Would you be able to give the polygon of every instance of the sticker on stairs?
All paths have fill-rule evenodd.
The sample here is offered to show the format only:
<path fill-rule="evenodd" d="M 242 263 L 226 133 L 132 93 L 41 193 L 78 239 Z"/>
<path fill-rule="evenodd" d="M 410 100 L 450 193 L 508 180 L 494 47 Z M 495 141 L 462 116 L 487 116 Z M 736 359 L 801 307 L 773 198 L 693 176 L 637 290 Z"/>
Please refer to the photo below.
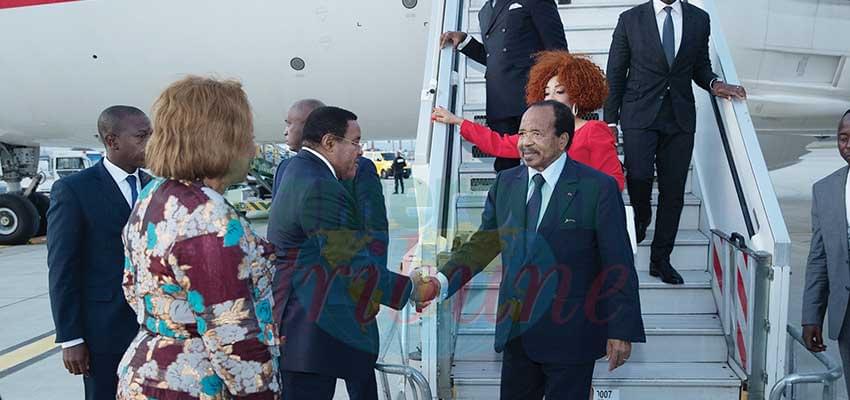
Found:
<path fill-rule="evenodd" d="M 619 389 L 594 388 L 593 389 L 593 400 L 620 400 Z"/>

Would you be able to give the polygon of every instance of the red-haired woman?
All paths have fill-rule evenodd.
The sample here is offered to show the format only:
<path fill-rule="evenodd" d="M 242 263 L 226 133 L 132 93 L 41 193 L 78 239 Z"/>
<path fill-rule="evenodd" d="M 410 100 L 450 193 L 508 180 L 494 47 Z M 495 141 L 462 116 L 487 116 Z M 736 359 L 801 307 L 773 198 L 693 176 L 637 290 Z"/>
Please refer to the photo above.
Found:
<path fill-rule="evenodd" d="M 598 109 L 603 105 L 608 94 L 607 82 L 601 69 L 587 58 L 576 56 L 564 51 L 545 51 L 538 54 L 535 65 L 531 68 L 526 89 L 526 100 L 529 105 L 544 100 L 554 100 L 571 107 L 575 116 L 581 116 Z M 624 176 L 622 167 L 617 154 L 615 138 L 605 123 L 600 121 L 589 121 L 576 117 L 575 124 L 576 129 L 568 154 L 572 159 L 592 167 L 613 177 L 622 192 L 624 185 Z M 438 122 L 450 124 L 460 124 L 460 134 L 484 152 L 494 156 L 506 158 L 521 158 L 517 146 L 519 135 L 510 135 L 502 136 L 484 126 L 461 118 L 442 108 L 436 108 L 433 113 L 433 119 Z"/>

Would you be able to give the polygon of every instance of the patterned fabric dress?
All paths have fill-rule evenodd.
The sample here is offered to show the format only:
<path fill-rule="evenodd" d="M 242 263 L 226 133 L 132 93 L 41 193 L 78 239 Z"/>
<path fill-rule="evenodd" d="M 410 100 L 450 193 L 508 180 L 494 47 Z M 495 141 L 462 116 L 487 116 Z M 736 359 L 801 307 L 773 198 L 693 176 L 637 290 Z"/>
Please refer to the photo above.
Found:
<path fill-rule="evenodd" d="M 141 329 L 124 356 L 118 370 L 119 380 L 118 399 L 146 400 L 195 399 L 278 399 L 280 390 L 278 371 L 278 328 L 272 316 L 273 247 L 256 234 L 220 194 L 200 183 L 160 179 L 153 181 L 141 191 L 138 203 L 124 231 L 126 261 L 123 286 L 127 301 L 136 310 Z"/>

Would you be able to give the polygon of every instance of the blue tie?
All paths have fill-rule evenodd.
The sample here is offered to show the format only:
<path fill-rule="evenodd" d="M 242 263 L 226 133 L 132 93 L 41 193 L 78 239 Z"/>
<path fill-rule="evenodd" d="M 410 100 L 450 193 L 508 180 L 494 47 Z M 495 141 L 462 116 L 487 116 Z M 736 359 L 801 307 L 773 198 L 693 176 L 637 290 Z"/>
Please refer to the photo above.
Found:
<path fill-rule="evenodd" d="M 539 218 L 542 205 L 542 187 L 545 182 L 544 177 L 539 172 L 533 176 L 532 180 L 535 186 L 534 187 L 532 195 L 527 203 L 526 212 L 526 254 L 530 254 L 535 237 L 536 237 L 537 225 Z"/>
<path fill-rule="evenodd" d="M 128 176 L 127 176 L 126 180 L 129 184 L 131 189 L 131 196 L 132 200 L 131 204 L 131 208 L 134 206 L 137 200 L 138 196 L 137 183 L 136 185 L 137 179 L 134 175 L 130 175 Z"/>
<path fill-rule="evenodd" d="M 675 56 L 675 41 L 674 28 L 671 13 L 672 7 L 668 6 L 663 8 L 667 14 L 663 26 L 662 45 L 669 66 L 672 66 Z"/>

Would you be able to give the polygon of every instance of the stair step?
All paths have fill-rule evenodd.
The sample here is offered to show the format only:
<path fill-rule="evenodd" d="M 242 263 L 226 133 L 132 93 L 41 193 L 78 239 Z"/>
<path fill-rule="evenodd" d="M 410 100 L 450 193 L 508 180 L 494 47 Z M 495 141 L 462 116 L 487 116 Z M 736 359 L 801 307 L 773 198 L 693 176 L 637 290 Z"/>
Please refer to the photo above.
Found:
<path fill-rule="evenodd" d="M 717 310 L 710 284 L 711 275 L 705 271 L 697 271 L 681 270 L 680 273 L 685 281 L 684 285 L 671 285 L 664 283 L 658 278 L 650 276 L 648 271 L 637 271 L 639 282 L 642 313 L 646 315 L 653 314 L 716 314 Z M 467 291 L 461 313 L 467 315 L 469 320 L 474 320 L 476 315 L 493 320 L 498 299 L 498 293 L 501 276 L 500 272 L 485 271 L 476 276 L 467 286 Z"/>
<path fill-rule="evenodd" d="M 593 385 L 594 390 L 618 390 L 620 399 L 637 400 L 677 400 L 681 399 L 698 400 L 738 399 L 741 383 L 740 379 L 725 362 L 697 363 L 651 363 L 629 362 L 612 372 L 608 373 L 608 362 L 599 360 L 595 367 Z M 472 399 L 497 398 L 499 392 L 501 363 L 497 361 L 472 361 L 468 362 L 456 362 L 453 368 L 453 377 L 457 399 Z"/>
<path fill-rule="evenodd" d="M 727 360 L 727 347 L 719 319 L 715 315 L 685 314 L 677 315 L 645 315 L 644 319 L 647 342 L 634 344 L 630 360 L 634 362 L 722 362 Z M 488 318 L 475 318 L 470 322 L 461 324 L 458 329 L 458 336 L 454 356 L 455 361 L 499 361 L 503 355 L 494 351 L 494 322 Z"/>

